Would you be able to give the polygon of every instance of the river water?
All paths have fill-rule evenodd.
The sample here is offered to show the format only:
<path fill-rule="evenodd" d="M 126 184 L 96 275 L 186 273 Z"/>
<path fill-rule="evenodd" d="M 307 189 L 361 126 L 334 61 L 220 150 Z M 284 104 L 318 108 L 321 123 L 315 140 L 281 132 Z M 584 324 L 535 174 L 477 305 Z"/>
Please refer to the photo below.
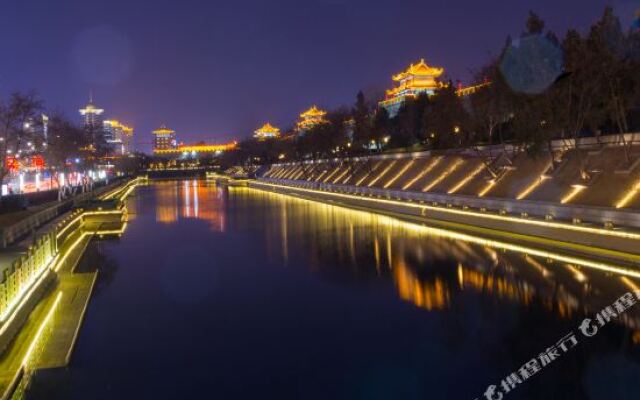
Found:
<path fill-rule="evenodd" d="M 520 248 L 420 226 L 377 215 L 246 188 L 224 188 L 207 181 L 164 181 L 138 187 L 128 200 L 129 224 L 122 238 L 93 243 L 78 268 L 99 271 L 98 281 L 68 369 L 38 372 L 27 398 L 38 399 L 480 399 L 489 385 L 496 384 L 573 331 L 579 343 L 501 398 L 512 399 L 639 399 L 640 391 L 640 304 L 601 328 L 595 336 L 587 338 L 578 329 L 580 323 L 640 283 L 616 274 L 533 254 Z"/>

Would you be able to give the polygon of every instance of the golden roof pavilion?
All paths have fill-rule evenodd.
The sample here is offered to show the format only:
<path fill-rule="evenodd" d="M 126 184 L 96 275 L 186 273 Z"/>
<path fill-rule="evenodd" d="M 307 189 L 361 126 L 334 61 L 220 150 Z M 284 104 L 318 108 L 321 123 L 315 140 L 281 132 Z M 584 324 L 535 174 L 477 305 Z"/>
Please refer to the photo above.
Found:
<path fill-rule="evenodd" d="M 391 77 L 394 81 L 398 83 L 396 87 L 386 91 L 386 96 L 384 101 L 380 102 L 380 106 L 386 108 L 390 116 L 394 116 L 407 98 L 414 98 L 423 93 L 430 95 L 434 94 L 436 90 L 441 88 L 445 85 L 438 80 L 444 72 L 444 68 L 434 67 L 428 66 L 422 58 L 417 64 L 411 64 L 408 69 Z"/>
<path fill-rule="evenodd" d="M 326 111 L 319 109 L 314 105 L 306 111 L 301 114 L 297 126 L 299 132 L 304 132 L 317 125 L 328 122 L 323 118 L 327 115 Z"/>
<path fill-rule="evenodd" d="M 265 140 L 271 138 L 278 138 L 280 135 L 280 129 L 271 125 L 271 124 L 267 122 L 260 128 L 254 131 L 254 137 L 260 140 Z"/>

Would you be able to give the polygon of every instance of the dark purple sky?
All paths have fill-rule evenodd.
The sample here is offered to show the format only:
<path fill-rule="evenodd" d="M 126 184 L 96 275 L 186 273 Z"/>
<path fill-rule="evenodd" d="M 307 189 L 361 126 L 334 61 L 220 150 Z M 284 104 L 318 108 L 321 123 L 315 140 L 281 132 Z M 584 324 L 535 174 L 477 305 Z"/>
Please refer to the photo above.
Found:
<path fill-rule="evenodd" d="M 522 31 L 528 10 L 532 9 L 544 18 L 548 27 L 560 33 L 572 26 L 584 30 L 601 15 L 604 6 L 611 2 L 591 0 L 305 0 L 98 0 L 5 0 L 0 9 L 0 96 L 14 90 L 37 89 L 49 107 L 78 119 L 77 109 L 85 103 L 92 90 L 96 104 L 106 109 L 108 116 L 135 126 L 137 148 L 148 150 L 152 128 L 164 123 L 177 130 L 181 141 L 221 140 L 246 137 L 266 119 L 283 128 L 291 124 L 302 110 L 315 103 L 327 109 L 352 103 L 359 89 L 383 89 L 391 84 L 390 76 L 422 57 L 430 64 L 444 67 L 450 78 L 468 80 L 471 72 L 500 49 L 507 34 L 517 35 Z M 620 0 L 612 2 L 621 12 L 630 13 L 640 2 Z"/>

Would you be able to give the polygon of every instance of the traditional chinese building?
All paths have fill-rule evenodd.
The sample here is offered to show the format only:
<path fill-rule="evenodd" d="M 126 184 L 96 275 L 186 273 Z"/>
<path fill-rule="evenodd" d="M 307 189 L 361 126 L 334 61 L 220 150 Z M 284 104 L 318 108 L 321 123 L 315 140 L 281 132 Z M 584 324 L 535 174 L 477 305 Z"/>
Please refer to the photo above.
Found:
<path fill-rule="evenodd" d="M 385 99 L 379 103 L 380 107 L 385 108 L 391 117 L 395 116 L 403 103 L 409 98 L 414 98 L 421 94 L 433 95 L 436 91 L 445 85 L 438 80 L 444 72 L 444 68 L 439 68 L 428 66 L 422 58 L 417 64 L 411 64 L 407 70 L 392 77 L 393 81 L 397 82 L 397 86 L 387 91 Z"/>
<path fill-rule="evenodd" d="M 218 154 L 227 151 L 234 150 L 237 146 L 237 142 L 233 141 L 231 142 L 218 144 L 214 143 L 206 143 L 202 142 L 193 144 L 186 144 L 182 143 L 173 147 L 167 148 L 154 148 L 154 154 L 159 155 L 165 155 L 192 156 L 194 157 L 204 153 L 213 153 Z"/>
<path fill-rule="evenodd" d="M 301 114 L 300 113 L 300 118 L 297 124 L 297 129 L 299 133 L 303 133 L 307 131 L 311 128 L 319 124 L 325 123 L 327 122 L 325 118 L 327 112 L 319 109 L 314 105 L 309 109 Z"/>
<path fill-rule="evenodd" d="M 264 140 L 272 138 L 278 138 L 280 135 L 280 129 L 271 125 L 271 124 L 267 122 L 261 128 L 257 129 L 254 133 L 254 137 L 260 140 Z"/>
<path fill-rule="evenodd" d="M 152 132 L 154 136 L 154 153 L 158 150 L 169 150 L 177 148 L 176 134 L 174 130 L 169 129 L 163 124 L 159 129 L 157 129 Z"/>

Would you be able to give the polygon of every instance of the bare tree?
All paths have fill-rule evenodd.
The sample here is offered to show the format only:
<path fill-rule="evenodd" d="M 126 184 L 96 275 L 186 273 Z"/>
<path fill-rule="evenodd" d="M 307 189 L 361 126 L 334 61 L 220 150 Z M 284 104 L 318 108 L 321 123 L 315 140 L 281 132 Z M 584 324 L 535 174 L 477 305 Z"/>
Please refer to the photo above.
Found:
<path fill-rule="evenodd" d="M 17 92 L 13 92 L 6 101 L 0 101 L 0 184 L 4 183 L 7 176 L 10 172 L 10 167 L 8 162 L 9 158 L 19 158 L 21 147 L 32 139 L 34 127 L 29 124 L 37 124 L 38 119 L 36 118 L 40 113 L 42 109 L 42 102 L 34 92 L 25 94 Z"/>

